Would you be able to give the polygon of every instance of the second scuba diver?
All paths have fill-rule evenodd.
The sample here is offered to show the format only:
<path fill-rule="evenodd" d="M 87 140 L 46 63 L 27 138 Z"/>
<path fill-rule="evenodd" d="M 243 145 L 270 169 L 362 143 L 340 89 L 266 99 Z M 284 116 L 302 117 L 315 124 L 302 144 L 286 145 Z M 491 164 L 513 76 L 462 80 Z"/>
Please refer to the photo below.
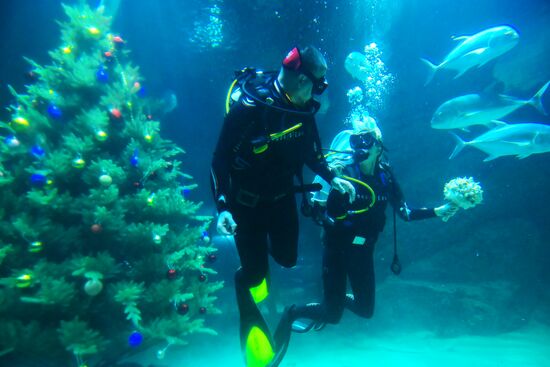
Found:
<path fill-rule="evenodd" d="M 299 177 L 303 192 L 302 168 L 304 164 L 326 181 L 337 191 L 345 192 L 353 199 L 355 192 L 352 184 L 336 176 L 329 168 L 323 155 L 314 117 L 320 105 L 312 98 L 312 94 L 321 94 L 327 87 L 325 76 L 327 65 L 323 55 L 314 46 L 301 49 L 295 48 L 284 58 L 280 72 L 260 72 L 253 69 L 246 69 L 238 75 L 228 94 L 225 119 L 212 162 L 212 186 L 218 212 L 217 229 L 221 235 L 234 235 L 241 264 L 235 275 L 235 286 L 240 318 L 240 334 L 241 346 L 247 367 L 278 366 L 280 345 L 275 345 L 268 327 L 256 305 L 268 296 L 268 253 L 279 264 L 285 267 L 294 267 L 297 260 L 298 226 L 298 215 L 295 197 L 294 177 Z"/>
<path fill-rule="evenodd" d="M 375 279 L 373 257 L 376 241 L 386 222 L 385 210 L 389 202 L 393 206 L 394 210 L 403 220 L 408 221 L 423 219 L 437 216 L 446 221 L 456 213 L 458 207 L 448 204 L 433 208 L 412 209 L 408 207 L 398 184 L 388 164 L 381 159 L 384 150 L 381 131 L 372 117 L 367 117 L 360 121 L 354 121 L 354 129 L 340 132 L 335 138 L 330 148 L 334 150 L 328 160 L 332 169 L 342 177 L 353 183 L 357 193 L 355 202 L 350 203 L 347 195 L 331 189 L 325 184 L 323 190 L 313 196 L 314 210 L 317 214 L 316 219 L 323 227 L 323 280 L 324 296 L 322 302 L 298 306 L 294 305 L 287 307 L 275 334 L 276 341 L 282 345 L 288 345 L 291 331 L 306 332 L 312 328 L 321 329 L 326 323 L 337 324 L 340 320 L 345 307 L 362 318 L 371 318 L 374 312 L 375 296 Z M 391 269 L 399 274 L 400 268 L 396 255 Z M 352 293 L 347 295 L 347 279 L 349 279 Z"/>

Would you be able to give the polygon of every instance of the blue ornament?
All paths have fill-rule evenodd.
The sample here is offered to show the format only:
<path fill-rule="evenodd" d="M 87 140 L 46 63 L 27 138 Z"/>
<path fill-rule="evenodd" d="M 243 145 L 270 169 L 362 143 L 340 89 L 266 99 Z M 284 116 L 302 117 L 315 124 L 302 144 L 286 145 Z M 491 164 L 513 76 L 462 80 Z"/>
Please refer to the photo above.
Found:
<path fill-rule="evenodd" d="M 7 145 L 11 148 L 15 148 L 19 146 L 20 144 L 19 140 L 13 135 L 10 135 L 6 137 L 4 141 L 6 145 Z"/>
<path fill-rule="evenodd" d="M 136 331 L 135 331 L 129 336 L 128 340 L 128 344 L 132 347 L 136 347 L 139 346 L 142 342 L 143 341 L 143 337 L 142 334 Z"/>
<path fill-rule="evenodd" d="M 51 118 L 58 120 L 59 119 L 62 117 L 62 112 L 60 108 L 53 104 L 50 104 L 48 107 L 47 111 Z"/>
<path fill-rule="evenodd" d="M 44 149 L 37 145 L 34 145 L 31 150 L 31 154 L 36 158 L 40 159 L 41 158 L 45 155 L 45 153 Z"/>
<path fill-rule="evenodd" d="M 208 237 L 209 235 L 207 231 L 203 231 L 202 235 L 203 239 L 204 237 Z"/>
<path fill-rule="evenodd" d="M 46 184 L 47 180 L 46 176 L 42 174 L 36 173 L 34 174 L 32 174 L 30 180 L 32 185 L 39 187 L 42 187 Z"/>
<path fill-rule="evenodd" d="M 139 163 L 138 150 L 137 148 L 136 148 L 131 158 L 130 157 L 130 162 L 133 167 L 137 167 Z"/>
<path fill-rule="evenodd" d="M 187 188 L 183 188 L 185 189 L 182 189 L 182 195 L 185 197 L 187 197 L 191 191 L 191 190 Z"/>
<path fill-rule="evenodd" d="M 138 97 L 143 98 L 147 96 L 147 91 L 145 87 L 144 86 L 140 86 L 142 87 L 138 90 L 137 95 Z"/>
<path fill-rule="evenodd" d="M 102 83 L 106 83 L 109 81 L 109 77 L 107 71 L 102 67 L 100 67 L 98 71 L 96 73 L 96 77 L 98 81 Z"/>

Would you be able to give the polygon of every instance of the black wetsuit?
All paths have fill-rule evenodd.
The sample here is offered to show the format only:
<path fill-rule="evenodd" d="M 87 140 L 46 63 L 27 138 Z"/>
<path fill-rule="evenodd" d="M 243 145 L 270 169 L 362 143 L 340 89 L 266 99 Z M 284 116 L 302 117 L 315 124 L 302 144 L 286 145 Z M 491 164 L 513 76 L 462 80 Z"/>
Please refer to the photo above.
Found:
<path fill-rule="evenodd" d="M 329 194 L 324 224 L 323 239 L 324 248 L 323 261 L 323 276 L 324 298 L 322 303 L 296 307 L 293 311 L 292 319 L 308 318 L 318 322 L 338 323 L 341 318 L 344 308 L 348 308 L 357 315 L 367 318 L 372 317 L 374 310 L 375 286 L 375 278 L 373 262 L 373 255 L 378 235 L 384 228 L 386 220 L 385 211 L 389 201 L 402 219 L 407 221 L 435 217 L 434 209 L 409 209 L 404 200 L 402 193 L 387 164 L 379 164 L 373 176 L 366 176 L 361 173 L 357 164 L 346 167 L 346 175 L 366 183 L 375 193 L 375 203 L 368 211 L 354 214 L 349 211 L 360 211 L 371 205 L 372 193 L 364 186 L 352 181 L 356 190 L 356 200 L 350 205 L 348 194 L 342 194 L 333 189 Z M 349 278 L 353 295 L 346 295 L 347 278 Z"/>
<path fill-rule="evenodd" d="M 294 177 L 300 175 L 304 164 L 330 183 L 334 175 L 330 171 L 322 154 L 314 118 L 319 104 L 313 100 L 302 111 L 295 108 L 287 98 L 276 79 L 272 77 L 261 83 L 247 83 L 246 93 L 254 93 L 254 98 L 243 92 L 225 118 L 223 128 L 214 155 L 212 166 L 212 185 L 218 212 L 229 210 L 237 224 L 235 239 L 243 270 L 237 274 L 237 283 L 249 287 L 258 285 L 268 274 L 268 252 L 281 266 L 292 267 L 297 263 L 298 217 L 294 192 Z M 292 127 L 296 128 L 285 134 L 274 135 Z"/>

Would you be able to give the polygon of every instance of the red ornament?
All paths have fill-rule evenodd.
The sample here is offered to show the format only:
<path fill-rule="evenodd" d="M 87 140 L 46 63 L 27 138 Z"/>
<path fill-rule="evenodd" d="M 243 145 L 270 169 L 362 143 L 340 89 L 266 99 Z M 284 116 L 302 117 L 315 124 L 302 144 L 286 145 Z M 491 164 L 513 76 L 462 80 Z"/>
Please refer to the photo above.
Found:
<path fill-rule="evenodd" d="M 206 281 L 206 276 L 204 274 L 200 274 L 202 275 L 199 275 L 199 281 L 202 282 Z"/>
<path fill-rule="evenodd" d="M 113 53 L 110 51 L 106 51 L 105 53 L 104 51 L 104 56 L 109 59 L 109 58 L 113 57 Z"/>
<path fill-rule="evenodd" d="M 204 307 L 200 307 L 199 311 L 201 314 L 205 314 L 207 311 L 208 310 Z"/>
<path fill-rule="evenodd" d="M 177 312 L 182 315 L 184 315 L 188 313 L 189 309 L 189 305 L 185 303 L 184 303 L 177 305 Z"/>
<path fill-rule="evenodd" d="M 96 234 L 98 234 L 102 232 L 102 226 L 99 224 L 93 224 L 91 227 L 91 231 Z"/>
<path fill-rule="evenodd" d="M 124 41 L 120 36 L 113 36 L 112 40 L 115 44 L 120 45 L 121 45 L 125 42 Z"/>
<path fill-rule="evenodd" d="M 122 116 L 122 114 L 120 110 L 116 108 L 112 108 L 110 111 L 111 116 L 116 119 L 120 119 Z"/>
<path fill-rule="evenodd" d="M 141 183 L 136 181 L 136 182 L 133 183 L 133 185 L 135 188 L 139 188 L 141 187 Z"/>
<path fill-rule="evenodd" d="M 209 255 L 208 256 L 208 261 L 211 263 L 215 262 L 217 258 L 215 254 L 211 254 Z"/>
<path fill-rule="evenodd" d="M 146 116 L 147 120 L 152 120 L 153 118 L 154 117 L 150 114 L 149 114 Z"/>
<path fill-rule="evenodd" d="M 175 279 L 177 275 L 177 271 L 174 269 L 169 269 L 167 272 L 167 278 L 170 279 Z"/>

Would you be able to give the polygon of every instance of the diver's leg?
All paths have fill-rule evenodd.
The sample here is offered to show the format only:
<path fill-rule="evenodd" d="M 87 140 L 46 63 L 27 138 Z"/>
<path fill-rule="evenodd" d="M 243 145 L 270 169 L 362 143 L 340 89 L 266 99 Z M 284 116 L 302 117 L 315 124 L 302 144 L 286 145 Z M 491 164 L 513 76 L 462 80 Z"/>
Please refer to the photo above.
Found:
<path fill-rule="evenodd" d="M 374 312 L 375 298 L 375 278 L 373 257 L 375 240 L 369 241 L 364 245 L 351 247 L 346 257 L 346 261 L 348 269 L 348 274 L 353 295 L 347 294 L 345 306 L 358 316 L 365 318 L 371 318 Z"/>
<path fill-rule="evenodd" d="M 297 261 L 297 254 L 299 230 L 298 214 L 294 195 L 289 195 L 273 203 L 270 209 L 268 224 L 269 228 L 270 252 L 274 260 L 279 264 L 287 268 L 295 266 Z"/>
<path fill-rule="evenodd" d="M 268 270 L 267 235 L 264 214 L 260 209 L 242 208 L 236 211 L 235 217 L 238 225 L 235 240 L 241 262 L 241 266 L 235 276 L 235 286 L 240 318 L 240 333 L 241 347 L 248 367 L 261 367 L 268 366 L 274 355 L 274 344 L 269 329 L 256 304 L 262 301 L 265 297 L 267 289 L 265 278 Z"/>
<path fill-rule="evenodd" d="M 344 249 L 348 242 L 350 236 L 347 232 L 340 229 L 330 228 L 325 228 L 323 235 L 324 248 L 323 259 L 323 275 L 322 273 L 324 293 L 323 302 L 324 309 L 323 322 L 335 324 L 339 323 L 343 313 L 345 303 L 346 283 L 346 279 L 345 254 Z"/>

